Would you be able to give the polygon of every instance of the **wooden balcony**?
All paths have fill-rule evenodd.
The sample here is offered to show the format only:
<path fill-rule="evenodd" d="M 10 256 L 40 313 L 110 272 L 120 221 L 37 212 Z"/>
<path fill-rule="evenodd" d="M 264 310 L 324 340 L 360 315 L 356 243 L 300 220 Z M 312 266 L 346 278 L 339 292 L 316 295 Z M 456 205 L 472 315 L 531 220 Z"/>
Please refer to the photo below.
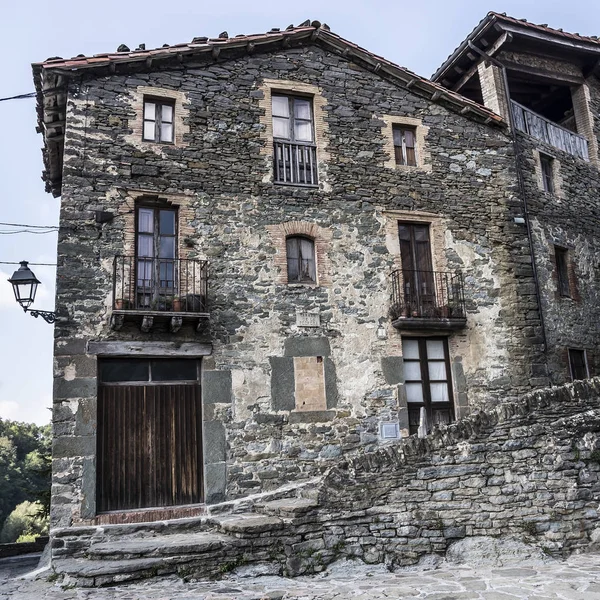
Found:
<path fill-rule="evenodd" d="M 516 129 L 526 133 L 539 140 L 556 148 L 589 162 L 588 142 L 586 138 L 563 127 L 547 119 L 515 101 L 511 100 L 513 116 Z"/>
<path fill-rule="evenodd" d="M 208 261 L 189 259 L 173 259 L 151 258 L 119 255 L 114 258 L 113 273 L 113 293 L 111 327 L 115 330 L 121 329 L 126 321 L 138 322 L 143 332 L 149 332 L 155 325 L 166 322 L 171 332 L 176 333 L 185 322 L 195 322 L 197 329 L 208 316 L 207 301 Z"/>
<path fill-rule="evenodd" d="M 466 316 L 463 279 L 461 273 L 429 271 L 405 270 L 395 270 L 391 275 L 392 281 L 392 303 L 389 313 L 392 319 L 392 325 L 398 329 L 405 330 L 454 330 L 464 328 L 466 324 Z"/>

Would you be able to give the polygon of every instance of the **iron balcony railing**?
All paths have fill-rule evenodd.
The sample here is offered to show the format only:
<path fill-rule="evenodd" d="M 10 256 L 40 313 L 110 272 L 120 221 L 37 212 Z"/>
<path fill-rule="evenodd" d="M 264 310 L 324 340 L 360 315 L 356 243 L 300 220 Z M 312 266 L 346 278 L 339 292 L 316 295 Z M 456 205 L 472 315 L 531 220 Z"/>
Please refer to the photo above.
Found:
<path fill-rule="evenodd" d="M 516 129 L 524 132 L 547 144 L 585 160 L 589 162 L 588 142 L 586 138 L 563 127 L 547 119 L 515 101 L 511 100 L 512 110 Z"/>
<path fill-rule="evenodd" d="M 389 313 L 393 319 L 406 318 L 451 319 L 466 319 L 463 278 L 461 273 L 399 269 L 392 273 L 392 305 Z"/>
<path fill-rule="evenodd" d="M 127 311 L 207 313 L 207 294 L 208 266 L 207 261 L 191 259 L 170 259 L 138 257 L 117 255 L 114 260 L 113 279 L 113 309 Z"/>
<path fill-rule="evenodd" d="M 280 141 L 274 141 L 274 181 L 277 183 L 284 183 L 316 186 L 318 183 L 317 175 L 316 146 L 312 145 Z"/>

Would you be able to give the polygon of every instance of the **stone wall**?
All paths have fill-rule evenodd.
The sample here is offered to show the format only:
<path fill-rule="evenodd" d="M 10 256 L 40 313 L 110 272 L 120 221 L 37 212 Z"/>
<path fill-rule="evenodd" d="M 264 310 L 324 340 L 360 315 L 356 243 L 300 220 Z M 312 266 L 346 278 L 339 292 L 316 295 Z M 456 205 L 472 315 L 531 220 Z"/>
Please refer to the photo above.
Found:
<path fill-rule="evenodd" d="M 319 474 L 342 454 L 378 448 L 381 421 L 406 421 L 406 409 L 399 406 L 403 379 L 400 334 L 391 327 L 388 313 L 391 288 L 389 273 L 399 264 L 398 245 L 388 234 L 403 217 L 440 223 L 439 263 L 464 272 L 468 327 L 449 338 L 455 397 L 464 415 L 473 407 L 512 397 L 543 383 L 540 332 L 526 232 L 512 221 L 521 209 L 516 193 L 512 150 L 505 132 L 469 119 L 316 45 L 265 54 L 243 55 L 224 61 L 205 60 L 181 69 L 145 72 L 142 64 L 128 74 L 72 80 L 69 94 L 58 252 L 54 416 L 53 527 L 92 521 L 95 514 L 96 355 L 88 349 L 93 341 L 164 342 L 175 348 L 188 341 L 212 347 L 212 354 L 203 360 L 206 501 L 214 502 L 276 487 L 285 482 Z M 110 329 L 113 258 L 131 245 L 131 213 L 140 194 L 163 198 L 182 208 L 186 217 L 185 253 L 210 262 L 209 299 L 210 321 L 198 332 L 186 325 L 176 335 L 158 327 L 144 334 L 132 323 L 117 332 Z M 265 81 L 277 80 L 315 86 L 327 101 L 318 103 L 325 117 L 321 135 L 327 138 L 327 155 L 319 157 L 320 187 L 312 188 L 273 185 L 271 159 L 265 155 Z M 299 221 L 328 231 L 326 249 L 330 276 L 314 286 L 281 283 L 281 260 L 273 230 Z M 139 121 L 140 90 L 165 88 L 186 99 L 179 115 L 189 130 L 175 146 L 134 143 L 130 139 Z M 427 169 L 389 169 L 387 130 L 392 117 L 417 119 L 428 130 L 425 138 Z M 289 369 L 297 357 L 324 358 L 325 410 L 298 411 L 288 395 L 295 385 Z M 318 312 L 320 325 L 308 328 L 296 325 L 297 310 Z M 93 222 L 96 209 L 117 215 L 103 226 Z M 380 340 L 375 332 L 382 322 L 388 337 Z"/>
<path fill-rule="evenodd" d="M 535 544 L 551 554 L 569 553 L 586 547 L 597 540 L 599 531 L 598 499 L 600 495 L 600 378 L 532 392 L 515 402 L 505 403 L 443 428 L 424 439 L 413 438 L 402 444 L 351 460 L 346 465 L 332 469 L 319 492 L 320 503 L 331 509 L 330 534 L 335 534 L 337 526 L 351 554 L 357 553 L 369 562 L 412 564 L 426 553 L 444 553 L 448 545 L 458 538 L 478 536 L 513 536 Z"/>
<path fill-rule="evenodd" d="M 236 509 L 235 502 L 217 507 L 213 516 L 202 519 L 129 525 L 71 528 L 53 532 L 52 554 L 56 571 L 70 573 L 85 585 L 103 585 L 118 581 L 176 572 L 182 576 L 217 577 L 236 568 L 248 572 L 293 575 L 323 571 L 329 563 L 342 557 L 358 557 L 368 563 L 384 563 L 391 568 L 416 564 L 429 554 L 444 555 L 450 545 L 460 539 L 488 537 L 513 539 L 528 545 L 535 551 L 557 557 L 596 547 L 600 534 L 598 502 L 600 495 L 600 378 L 532 392 L 513 402 L 507 402 L 441 428 L 423 440 L 414 436 L 401 444 L 335 464 L 318 483 L 302 491 L 304 498 L 246 500 Z M 168 550 L 161 561 L 161 549 L 152 545 L 152 540 L 182 545 L 182 551 Z M 121 542 L 125 546 L 120 564 L 103 563 L 101 558 L 110 559 Z M 174 534 L 204 532 L 203 545 Z M 69 562 L 73 557 L 95 557 L 94 563 Z M 253 515 L 252 510 L 278 518 Z M 224 514 L 242 509 L 244 514 Z"/>

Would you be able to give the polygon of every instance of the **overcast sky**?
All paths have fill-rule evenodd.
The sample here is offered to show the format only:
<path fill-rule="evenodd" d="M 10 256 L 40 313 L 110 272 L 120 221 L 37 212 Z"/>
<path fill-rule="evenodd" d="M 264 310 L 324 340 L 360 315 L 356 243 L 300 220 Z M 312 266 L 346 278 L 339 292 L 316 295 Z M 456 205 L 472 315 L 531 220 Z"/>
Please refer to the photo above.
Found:
<path fill-rule="evenodd" d="M 290 2 L 267 0 L 243 0 L 147 2 L 105 0 L 101 2 L 64 1 L 56 3 L 39 0 L 15 1 L 4 2 L 0 27 L 0 53 L 3 57 L 3 76 L 0 80 L 0 98 L 33 91 L 30 63 L 56 56 L 68 57 L 114 51 L 122 42 L 133 49 L 143 42 L 148 49 L 188 41 L 197 36 L 215 37 L 225 29 L 231 35 L 265 32 L 274 27 L 282 28 L 309 19 L 327 23 L 335 33 L 375 53 L 428 77 L 490 10 L 587 35 L 600 35 L 600 2 L 596 0 L 495 0 L 424 0 L 420 2 L 397 0 L 309 0 Z M 52 391 L 52 326 L 23 313 L 14 300 L 10 284 L 5 281 L 17 267 L 0 263 L 0 417 L 39 423 L 49 422 Z M 4 135 L 0 148 L 0 222 L 48 225 L 58 224 L 59 200 L 45 193 L 41 178 L 41 136 L 36 133 L 35 100 L 0 101 L 0 121 Z M 3 234 L 8 228 L 0 224 L 0 261 L 21 261 L 52 263 L 56 262 L 56 235 Z M 32 267 L 41 283 L 35 308 L 52 310 L 54 306 L 54 269 L 50 267 Z"/>

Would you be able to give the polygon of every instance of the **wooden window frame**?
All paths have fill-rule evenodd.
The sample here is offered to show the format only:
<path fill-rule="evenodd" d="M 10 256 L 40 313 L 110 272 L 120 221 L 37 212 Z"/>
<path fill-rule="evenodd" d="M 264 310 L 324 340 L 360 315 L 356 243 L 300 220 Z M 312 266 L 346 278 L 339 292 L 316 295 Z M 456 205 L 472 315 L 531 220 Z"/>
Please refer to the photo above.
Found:
<path fill-rule="evenodd" d="M 555 245 L 554 248 L 554 254 L 557 278 L 557 291 L 561 297 L 572 297 L 569 273 L 569 249 Z"/>
<path fill-rule="evenodd" d="M 542 184 L 543 190 L 548 193 L 554 194 L 556 189 L 554 179 L 554 165 L 553 167 L 554 157 L 541 153 L 539 154 Z"/>
<path fill-rule="evenodd" d="M 420 383 L 422 386 L 423 402 L 407 402 L 407 406 L 409 413 L 409 427 L 412 433 L 416 433 L 416 428 L 410 426 L 410 417 L 411 410 L 425 408 L 427 415 L 429 428 L 433 427 L 433 411 L 436 406 L 441 410 L 446 409 L 450 411 L 451 421 L 456 419 L 451 373 L 451 367 L 449 353 L 448 338 L 444 336 L 420 337 L 410 337 L 406 336 L 401 339 L 406 340 L 418 341 L 419 359 L 405 358 L 403 359 L 405 363 L 412 362 L 418 362 L 420 366 L 421 376 L 421 380 L 413 380 L 405 379 L 405 384 L 410 383 Z M 448 403 L 432 403 L 430 385 L 432 383 L 442 383 L 446 383 L 448 391 Z M 441 362 L 444 361 L 446 372 L 446 380 L 430 380 L 428 365 L 431 362 Z M 427 353 L 427 341 L 443 341 L 444 359 L 429 359 Z"/>
<path fill-rule="evenodd" d="M 287 284 L 304 284 L 313 285 L 317 284 L 316 244 L 315 240 L 309 236 L 303 235 L 290 235 L 285 238 L 287 278 Z M 302 263 L 301 246 L 300 241 L 305 240 L 311 243 L 312 251 L 312 278 L 299 279 L 295 280 L 291 280 L 289 266 L 290 259 L 288 251 L 288 242 L 293 241 L 298 241 L 298 273 L 302 273 Z"/>
<path fill-rule="evenodd" d="M 142 141 L 168 145 L 175 145 L 175 100 L 171 98 L 143 96 L 143 103 L 142 136 Z M 165 122 L 172 126 L 171 140 L 161 140 L 162 128 L 162 106 L 168 106 L 172 108 L 172 118 L 171 122 Z M 152 122 L 155 124 L 154 133 L 154 138 L 145 138 L 145 124 Z M 147 103 L 153 103 L 155 106 L 155 119 L 146 118 L 146 107 Z"/>
<path fill-rule="evenodd" d="M 571 381 L 582 380 L 590 378 L 589 371 L 589 367 L 587 357 L 587 353 L 585 349 L 577 348 L 568 348 L 569 372 L 570 370 Z M 573 357 L 574 353 L 581 353 L 580 355 L 583 359 L 583 365 L 585 368 L 585 377 L 581 378 L 575 378 L 574 373 L 574 364 Z"/>
<path fill-rule="evenodd" d="M 100 363 L 115 362 L 121 360 L 129 360 L 133 359 L 147 362 L 149 375 L 147 380 L 142 381 L 134 380 L 112 381 L 104 381 L 101 376 L 101 370 L 99 365 L 98 370 L 98 384 L 104 386 L 138 386 L 191 385 L 198 385 L 201 381 L 201 359 L 195 358 L 171 357 L 167 358 L 163 357 L 130 357 L 122 356 L 120 357 L 113 357 L 109 358 L 105 357 L 100 358 Z M 152 375 L 152 362 L 158 360 L 166 362 L 172 360 L 195 362 L 197 379 L 175 380 L 153 380 Z"/>
<path fill-rule="evenodd" d="M 138 303 L 138 287 L 144 288 L 147 286 L 139 286 L 139 262 L 147 259 L 153 261 L 153 277 L 155 281 L 155 285 L 148 288 L 154 296 L 175 296 L 178 288 L 179 228 L 179 208 L 176 206 L 163 204 L 159 202 L 155 203 L 149 202 L 138 202 L 135 207 L 135 219 L 134 223 L 135 231 L 135 269 L 136 307 Z M 152 234 L 154 252 L 152 257 L 139 256 L 139 235 L 149 235 L 151 233 L 139 232 L 139 215 L 141 209 L 153 210 L 153 230 Z M 173 283 L 172 287 L 161 287 L 160 282 L 160 260 L 173 260 Z M 174 213 L 174 234 L 167 234 L 161 236 L 160 231 L 160 211 L 168 211 Z M 160 246 L 160 237 L 167 237 L 174 239 L 174 256 L 171 258 L 159 258 L 158 254 Z"/>
<path fill-rule="evenodd" d="M 277 97 L 287 98 L 288 102 L 288 110 L 289 114 L 288 121 L 288 129 L 289 137 L 285 137 L 276 136 L 273 132 L 273 137 L 274 141 L 290 142 L 296 144 L 311 146 L 316 146 L 314 108 L 314 101 L 313 96 L 297 94 L 290 94 L 274 91 L 271 95 L 271 103 L 273 103 L 273 99 Z M 312 141 L 300 140 L 296 140 L 295 135 L 294 121 L 297 120 L 305 122 L 310 122 L 310 126 Z M 309 102 L 310 116 L 310 120 L 295 117 L 295 99 L 305 100 Z M 272 114 L 272 119 L 279 118 Z M 274 125 L 273 130 L 274 133 Z"/>
<path fill-rule="evenodd" d="M 417 127 L 415 126 L 400 124 L 392 124 L 392 132 L 394 151 L 394 158 L 396 166 L 414 167 L 418 167 L 419 163 L 419 159 L 417 151 Z M 407 131 L 411 133 L 413 137 L 413 146 L 407 146 L 406 141 L 406 133 Z M 407 148 L 411 148 L 414 155 L 414 164 L 409 162 Z M 396 132 L 401 136 L 401 144 L 396 144 Z"/>

